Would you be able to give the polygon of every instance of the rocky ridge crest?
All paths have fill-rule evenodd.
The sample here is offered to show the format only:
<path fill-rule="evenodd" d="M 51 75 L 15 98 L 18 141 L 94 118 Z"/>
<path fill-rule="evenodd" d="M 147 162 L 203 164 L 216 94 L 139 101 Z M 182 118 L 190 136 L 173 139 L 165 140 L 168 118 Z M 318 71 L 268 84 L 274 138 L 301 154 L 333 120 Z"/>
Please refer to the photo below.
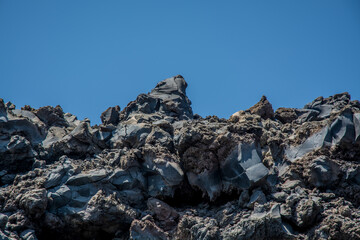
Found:
<path fill-rule="evenodd" d="M 275 111 L 264 95 L 260 101 L 248 110 L 236 112 L 228 119 L 220 119 L 214 116 L 203 118 L 192 112 L 191 103 L 186 94 L 187 84 L 181 75 L 160 81 L 149 94 L 141 94 L 121 111 L 119 106 L 111 107 L 101 114 L 102 125 L 91 126 L 88 119 L 80 121 L 72 114 L 64 113 L 60 106 L 34 109 L 29 106 L 18 109 L 9 102 L 0 101 L 0 239 L 223 239 L 360 239 L 360 102 L 351 100 L 347 92 L 326 98 L 320 97 L 300 109 L 290 108 L 280 108 Z"/>

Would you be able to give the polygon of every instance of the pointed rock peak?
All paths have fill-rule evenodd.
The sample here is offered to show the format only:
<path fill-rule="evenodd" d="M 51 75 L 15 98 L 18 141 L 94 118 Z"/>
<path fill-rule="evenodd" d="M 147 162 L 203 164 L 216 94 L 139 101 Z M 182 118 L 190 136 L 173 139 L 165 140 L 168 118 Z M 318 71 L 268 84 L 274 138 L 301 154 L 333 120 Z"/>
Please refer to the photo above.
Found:
<path fill-rule="evenodd" d="M 151 91 L 150 95 L 155 96 L 161 95 L 164 94 L 179 94 L 186 95 L 186 92 L 187 84 L 183 77 L 181 75 L 177 75 L 177 76 L 172 77 L 164 80 L 158 83 L 155 88 Z"/>
<path fill-rule="evenodd" d="M 267 99 L 265 95 L 263 95 L 260 100 L 260 101 L 250 108 L 248 110 L 250 113 L 259 115 L 260 116 L 265 119 L 269 119 L 267 118 L 273 119 L 274 117 L 274 111 L 271 104 Z"/>
<path fill-rule="evenodd" d="M 173 77 L 166 79 L 158 83 L 154 89 L 148 94 L 140 94 L 135 101 L 130 102 L 124 109 L 120 114 L 120 121 L 130 119 L 134 114 L 139 115 L 143 115 L 143 117 L 154 121 L 159 119 L 159 117 L 167 116 L 169 120 L 173 121 L 175 119 L 184 120 L 193 119 L 193 114 L 191 106 L 191 102 L 186 95 L 187 83 L 181 75 L 178 75 Z M 148 115 L 158 115 L 156 117 Z M 146 116 L 143 114 L 148 114 Z"/>
<path fill-rule="evenodd" d="M 268 101 L 266 96 L 264 95 L 263 95 L 260 100 L 260 102 L 263 102 Z"/>
<path fill-rule="evenodd" d="M 100 118 L 102 122 L 102 124 L 106 125 L 110 124 L 117 125 L 119 121 L 119 116 L 120 108 L 118 105 L 114 107 L 110 107 L 105 111 L 101 114 Z"/>

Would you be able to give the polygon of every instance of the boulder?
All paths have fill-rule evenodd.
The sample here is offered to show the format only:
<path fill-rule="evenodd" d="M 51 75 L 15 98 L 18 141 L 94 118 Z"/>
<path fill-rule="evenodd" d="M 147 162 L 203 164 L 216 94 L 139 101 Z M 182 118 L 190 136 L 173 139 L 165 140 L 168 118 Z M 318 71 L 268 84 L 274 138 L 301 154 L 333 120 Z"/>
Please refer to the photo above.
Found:
<path fill-rule="evenodd" d="M 110 124 L 117 125 L 119 121 L 119 117 L 120 107 L 118 106 L 114 107 L 110 107 L 105 111 L 102 113 L 100 117 L 103 124 L 106 125 Z"/>
<path fill-rule="evenodd" d="M 90 124 L 86 121 L 82 121 L 70 134 L 71 136 L 81 142 L 86 143 L 91 143 L 92 138 L 92 134 L 90 132 L 90 128 L 91 130 Z"/>
<path fill-rule="evenodd" d="M 30 141 L 26 138 L 22 136 L 18 135 L 12 135 L 9 139 L 6 135 L 2 141 L 0 139 L 0 169 L 6 170 L 10 173 L 15 173 L 27 170 L 30 170 L 34 162 L 34 158 L 36 153 L 33 149 Z"/>
<path fill-rule="evenodd" d="M 351 144 L 355 142 L 356 138 L 356 132 L 355 127 L 353 121 L 353 115 L 350 109 L 345 109 L 333 122 L 331 125 L 326 126 L 316 133 L 312 135 L 308 138 L 301 144 L 297 146 L 288 146 L 285 150 L 285 155 L 289 160 L 293 161 L 302 157 L 306 154 L 312 151 L 326 146 L 330 146 L 340 144 Z"/>
<path fill-rule="evenodd" d="M 164 80 L 158 83 L 155 88 L 151 91 L 149 95 L 157 98 L 161 99 L 163 103 L 159 108 L 164 111 L 168 115 L 177 117 L 181 120 L 182 119 L 193 119 L 193 114 L 191 106 L 191 101 L 187 98 L 186 93 L 187 83 L 181 75 L 177 75 L 177 76 L 170 78 Z"/>
<path fill-rule="evenodd" d="M 221 235 L 222 239 L 240 239 L 238 240 L 254 239 L 258 240 L 263 239 L 299 239 L 294 234 L 291 228 L 288 224 L 282 222 L 279 204 L 274 204 L 269 211 L 266 211 L 262 208 L 254 211 L 250 216 L 246 217 L 242 217 L 232 225 L 224 229 Z"/>
<path fill-rule="evenodd" d="M 320 208 L 317 202 L 311 199 L 301 199 L 296 206 L 295 214 L 293 218 L 293 220 L 296 225 L 297 226 L 301 228 L 307 227 L 312 225 L 317 219 L 318 214 L 320 214 Z"/>
<path fill-rule="evenodd" d="M 140 124 L 119 124 L 112 137 L 109 142 L 113 145 L 115 145 L 118 143 L 125 144 L 131 147 L 139 147 L 145 144 L 146 139 L 152 130 L 151 126 L 147 124 L 143 123 L 138 123 Z"/>
<path fill-rule="evenodd" d="M 187 84 L 182 76 L 179 75 L 174 77 L 166 79 L 158 83 L 154 89 L 148 94 L 143 94 L 139 95 L 135 101 L 129 103 L 127 107 L 121 112 L 121 118 L 128 119 L 137 114 L 154 114 L 154 113 L 171 117 L 176 118 L 180 120 L 185 119 L 193 119 L 193 114 L 191 106 L 191 101 L 187 98 L 186 94 L 186 90 Z"/>
<path fill-rule="evenodd" d="M 280 121 L 285 124 L 286 123 L 290 123 L 298 118 L 298 116 L 295 109 L 293 108 L 278 108 L 275 112 L 274 117 Z"/>
<path fill-rule="evenodd" d="M 99 170 L 92 170 L 86 173 L 78 174 L 71 177 L 66 181 L 66 184 L 72 186 L 77 186 L 95 182 L 100 181 L 100 180 L 105 178 L 109 174 L 104 170 L 106 169 L 103 169 Z"/>
<path fill-rule="evenodd" d="M 68 124 L 66 120 L 64 118 L 64 114 L 62 108 L 58 105 L 55 107 L 47 106 L 39 108 L 39 109 L 35 111 L 36 116 L 48 126 L 64 126 L 64 127 L 68 126 Z"/>
<path fill-rule="evenodd" d="M 296 109 L 295 111 L 298 116 L 298 119 L 296 121 L 301 124 L 302 123 L 306 122 L 311 121 L 317 120 L 317 116 L 319 115 L 319 111 L 312 109 Z"/>
<path fill-rule="evenodd" d="M 63 185 L 51 191 L 49 191 L 48 196 L 49 200 L 50 198 L 49 206 L 50 204 L 50 209 L 54 209 L 55 210 L 59 208 L 64 206 L 69 203 L 72 198 L 72 193 L 71 189 L 67 186 L 65 185 Z"/>
<path fill-rule="evenodd" d="M 255 190 L 254 190 L 247 205 L 248 208 L 254 208 L 255 203 L 261 204 L 262 205 L 266 203 L 267 201 L 265 194 L 263 193 L 261 189 L 257 189 Z"/>
<path fill-rule="evenodd" d="M 24 209 L 27 214 L 32 217 L 37 218 L 41 217 L 44 213 L 46 209 L 47 205 L 47 191 L 44 189 L 37 189 L 26 192 L 21 198 L 19 204 L 22 209 Z"/>
<path fill-rule="evenodd" d="M 43 148 L 50 151 L 53 144 L 62 140 L 68 133 L 65 128 L 60 127 L 56 126 L 53 126 L 48 129 L 46 137 L 42 142 L 42 144 Z"/>
<path fill-rule="evenodd" d="M 340 172 L 340 168 L 339 167 L 336 163 L 331 161 L 325 156 L 321 156 L 313 160 L 312 164 L 310 166 L 310 183 L 316 187 L 331 187 L 333 183 L 334 184 L 337 179 L 338 181 L 338 176 Z"/>
<path fill-rule="evenodd" d="M 342 112 L 342 114 L 331 124 L 330 129 L 330 133 L 332 137 L 332 143 L 333 145 L 341 143 L 342 144 L 353 143 L 355 140 L 355 129 L 353 121 L 353 115 L 351 109 L 347 109 Z"/>
<path fill-rule="evenodd" d="M 174 186 L 178 185 L 182 182 L 184 175 L 183 171 L 179 165 L 178 163 L 163 159 L 159 158 L 153 158 L 155 159 L 147 158 L 146 159 L 143 165 L 148 172 L 154 172 L 157 174 L 161 175 L 161 176 L 169 186 Z"/>
<path fill-rule="evenodd" d="M 39 143 L 45 138 L 45 134 L 44 129 L 40 126 L 44 127 L 44 125 L 37 125 L 33 122 L 31 122 L 28 118 L 22 117 L 23 118 L 19 118 L 15 117 L 17 118 L 12 118 L 10 119 L 6 122 L 1 122 L 0 120 L 0 129 L 2 129 L 2 134 L 11 135 L 18 135 L 21 131 L 21 135 L 27 139 L 34 145 Z"/>
<path fill-rule="evenodd" d="M 231 152 L 224 162 L 220 163 L 221 178 L 225 189 L 237 188 L 238 189 L 248 189 L 256 184 L 263 179 L 268 175 L 269 171 L 262 163 L 262 155 L 259 148 L 254 141 L 251 143 L 239 143 Z"/>
<path fill-rule="evenodd" d="M 252 114 L 256 114 L 260 116 L 264 119 L 269 119 L 267 118 L 273 119 L 274 117 L 274 112 L 271 103 L 267 100 L 266 96 L 262 96 L 259 102 L 247 110 Z"/>
<path fill-rule="evenodd" d="M 113 184 L 115 186 L 120 190 L 127 190 L 142 186 L 141 185 L 141 183 L 132 177 L 132 176 L 129 172 L 122 169 L 116 169 L 113 173 L 109 178 L 109 182 Z"/>
<path fill-rule="evenodd" d="M 315 120 L 320 120 L 331 117 L 330 116 L 330 115 L 333 111 L 340 110 L 347 105 L 350 101 L 350 95 L 346 92 L 343 93 L 334 95 L 327 98 L 320 97 L 316 98 L 313 102 L 309 103 L 304 106 L 304 109 L 308 109 L 317 111 L 318 113 Z"/>
<path fill-rule="evenodd" d="M 293 161 L 302 157 L 306 154 L 316 149 L 326 146 L 330 146 L 332 141 L 332 138 L 328 126 L 326 126 L 318 132 L 314 134 L 307 139 L 301 144 L 297 146 L 291 146 L 286 148 L 285 150 L 285 154 L 288 159 L 292 161 Z"/>
<path fill-rule="evenodd" d="M 161 227 L 165 230 L 169 230 L 174 228 L 177 224 L 177 221 L 179 217 L 179 215 L 174 208 L 173 208 L 164 202 L 158 199 L 154 198 L 149 198 L 147 202 L 147 204 L 149 211 L 153 213 L 154 218 L 160 222 L 160 227 Z"/>
<path fill-rule="evenodd" d="M 59 165 L 54 169 L 48 173 L 47 178 L 44 184 L 44 187 L 47 189 L 60 185 L 61 183 L 66 181 L 68 177 L 69 172 L 72 168 L 71 164 L 68 163 L 70 162 L 66 162 L 63 164 Z"/>

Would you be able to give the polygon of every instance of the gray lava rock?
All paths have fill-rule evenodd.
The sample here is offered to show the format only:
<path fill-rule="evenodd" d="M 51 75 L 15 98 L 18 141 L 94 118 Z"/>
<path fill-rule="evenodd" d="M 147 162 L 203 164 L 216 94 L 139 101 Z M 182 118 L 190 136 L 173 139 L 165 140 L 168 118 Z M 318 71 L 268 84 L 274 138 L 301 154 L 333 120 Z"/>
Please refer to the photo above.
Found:
<path fill-rule="evenodd" d="M 47 205 L 47 191 L 44 189 L 35 189 L 37 190 L 32 190 L 25 193 L 21 198 L 19 203 L 20 207 L 24 209 L 27 214 L 35 218 L 37 218 L 41 217 L 44 213 L 46 209 Z"/>
<path fill-rule="evenodd" d="M 355 134 L 356 134 L 354 125 L 353 120 L 353 115 L 350 109 L 345 109 L 336 119 L 330 126 L 326 126 L 318 132 L 309 137 L 305 142 L 297 146 L 291 146 L 285 149 L 285 154 L 289 160 L 295 160 L 302 157 L 306 154 L 314 150 L 321 148 L 325 146 L 330 146 L 338 144 L 353 144 L 356 140 Z"/>
<path fill-rule="evenodd" d="M 180 119 L 192 119 L 193 115 L 191 107 L 191 101 L 187 98 L 186 93 L 187 83 L 181 75 L 177 75 L 177 76 L 170 78 L 164 80 L 158 83 L 154 89 L 150 92 L 150 96 L 158 98 L 162 100 L 164 104 L 160 108 L 171 116 L 175 116 Z"/>
<path fill-rule="evenodd" d="M 285 201 L 288 196 L 285 192 L 277 192 L 275 193 L 274 193 L 271 195 L 274 200 L 278 202 L 285 202 Z"/>
<path fill-rule="evenodd" d="M 360 113 L 355 113 L 353 116 L 354 125 L 355 131 L 355 141 L 356 143 L 360 143 Z"/>
<path fill-rule="evenodd" d="M 44 186 L 46 189 L 54 187 L 58 185 L 60 185 L 60 183 L 65 182 L 68 176 L 67 176 L 72 166 L 67 162 L 56 167 L 55 169 L 48 173 L 48 176 L 45 183 L 44 182 Z"/>
<path fill-rule="evenodd" d="M 360 168 L 355 168 L 357 169 L 351 168 L 347 170 L 345 178 L 347 180 L 355 183 L 359 185 L 360 185 Z"/>
<path fill-rule="evenodd" d="M 143 123 L 126 125 L 119 124 L 118 128 L 114 131 L 113 137 L 110 140 L 111 144 L 116 146 L 117 142 L 124 142 L 128 144 L 129 146 L 134 147 L 139 147 L 144 145 L 146 140 L 146 139 L 152 130 L 151 126 L 148 125 Z"/>
<path fill-rule="evenodd" d="M 33 149 L 30 141 L 24 137 L 19 135 L 14 135 L 9 138 L 11 139 L 4 138 L 7 140 L 0 141 L 0 168 L 8 171 L 9 172 L 17 172 L 26 170 L 30 170 L 33 163 L 35 159 L 34 158 L 36 153 Z"/>
<path fill-rule="evenodd" d="M 196 174 L 192 172 L 187 172 L 187 177 L 189 182 L 193 187 L 201 189 L 201 190 L 209 196 L 210 200 L 213 200 L 217 198 L 221 192 L 222 188 L 222 184 L 221 180 L 220 173 L 217 169 L 212 171 L 204 171 L 198 174 Z"/>
<path fill-rule="evenodd" d="M 234 187 L 241 189 L 247 189 L 249 188 L 263 179 L 267 176 L 269 172 L 267 168 L 262 164 L 262 157 L 261 153 L 254 142 L 250 144 L 244 143 L 240 143 L 221 164 L 221 176 L 225 189 Z"/>
<path fill-rule="evenodd" d="M 31 229 L 28 229 L 24 231 L 20 234 L 21 239 L 28 240 L 37 240 L 37 238 L 35 234 L 35 231 Z"/>
<path fill-rule="evenodd" d="M 166 160 L 161 158 L 154 158 L 150 156 L 145 156 L 145 161 L 142 166 L 147 176 L 147 182 L 148 182 L 147 186 L 149 195 L 153 197 L 164 196 L 173 196 L 175 188 L 183 181 L 184 175 L 183 171 L 177 162 L 173 162 L 169 159 Z"/>
<path fill-rule="evenodd" d="M 337 180 L 338 180 L 338 176 L 340 172 L 340 170 L 339 166 L 335 163 L 331 161 L 326 157 L 325 156 L 321 156 L 313 161 L 313 163 L 309 166 L 311 167 L 310 174 L 311 174 L 310 181 L 314 186 L 319 187 L 331 187 L 332 184 Z"/>
<path fill-rule="evenodd" d="M 332 137 L 332 144 L 345 143 L 353 143 L 355 140 L 355 130 L 353 122 L 353 115 L 351 111 L 351 109 L 347 109 L 331 124 L 330 129 L 330 133 Z"/>
<path fill-rule="evenodd" d="M 331 112 L 335 110 L 340 110 L 350 102 L 350 96 L 346 91 L 345 93 L 337 94 L 328 98 L 324 99 L 323 97 L 320 97 L 316 99 L 311 103 L 305 105 L 303 109 L 309 109 L 318 111 L 318 116 L 317 114 L 316 120 L 321 120 L 330 117 Z"/>
<path fill-rule="evenodd" d="M 186 215 L 181 218 L 181 219 L 178 226 L 176 237 L 176 239 L 193 239 L 210 240 L 214 240 L 221 239 L 220 234 L 220 232 L 217 221 L 214 219 L 209 217 L 205 218 L 195 217 L 187 215 Z"/>
<path fill-rule="evenodd" d="M 298 116 L 297 122 L 300 123 L 309 122 L 307 121 L 312 121 L 316 120 L 319 114 L 319 111 L 312 109 L 296 109 L 295 111 Z"/>
<path fill-rule="evenodd" d="M 3 99 L 0 98 L 0 122 L 6 122 L 8 121 L 6 107 L 4 103 Z"/>
<path fill-rule="evenodd" d="M 311 199 L 301 199 L 298 204 L 297 204 L 294 218 L 293 218 L 296 225 L 301 228 L 309 226 L 313 224 L 316 220 L 317 215 L 320 213 L 320 207 L 319 207 L 317 202 L 316 202 Z"/>
<path fill-rule="evenodd" d="M 4 228 L 6 225 L 8 221 L 8 216 L 4 214 L 0 213 L 0 229 L 4 229 Z"/>
<path fill-rule="evenodd" d="M 201 117 L 192 113 L 191 103 L 186 94 L 187 82 L 179 75 L 160 82 L 149 94 L 141 94 L 120 112 L 120 106 L 108 108 L 101 116 L 102 124 L 91 126 L 89 120 L 80 121 L 72 114 L 63 112 L 60 106 L 34 109 L 27 105 L 20 110 L 10 103 L 5 104 L 0 98 L 0 239 L 122 239 L 350 239 L 360 239 L 360 214 L 359 210 L 360 182 L 360 102 L 352 101 L 347 93 L 338 94 L 325 99 L 321 97 L 301 109 L 281 108 L 274 113 L 271 105 L 265 97 L 247 111 L 238 111 L 228 119 L 222 119 L 215 116 Z"/>
<path fill-rule="evenodd" d="M 150 160 L 150 158 L 148 158 L 144 163 L 144 167 L 149 171 L 154 171 L 161 175 L 166 182 L 169 186 L 174 186 L 178 185 L 182 182 L 184 174 L 183 171 L 180 166 L 176 162 L 172 162 L 168 160 L 160 159 L 162 158 L 157 158 Z"/>
<path fill-rule="evenodd" d="M 56 125 L 54 126 L 68 126 L 68 124 L 64 117 L 64 114 L 62 109 L 58 104 L 55 108 L 50 106 L 42 107 L 38 109 L 35 113 L 37 117 L 47 125 L 50 126 Z"/>
<path fill-rule="evenodd" d="M 246 206 L 250 199 L 248 190 L 243 190 L 240 195 L 239 199 L 238 200 L 238 205 L 242 208 L 246 207 Z"/>
<path fill-rule="evenodd" d="M 278 203 L 271 208 L 268 212 L 264 211 L 260 213 L 255 213 L 255 212 L 248 217 L 244 217 L 240 219 L 233 225 L 225 229 L 222 234 L 222 239 L 240 239 L 238 240 L 254 239 L 258 240 L 263 239 L 297 239 L 292 230 L 288 225 L 283 223 L 281 217 Z"/>
<path fill-rule="evenodd" d="M 137 99 L 129 104 L 122 112 L 125 119 L 128 119 L 132 115 L 140 113 L 147 114 L 157 113 L 166 115 L 171 117 L 175 117 L 181 120 L 184 119 L 192 119 L 193 115 L 191 107 L 191 101 L 187 98 L 186 94 L 186 90 L 187 84 L 181 75 L 179 75 L 174 77 L 166 79 L 158 83 L 154 89 L 149 94 L 145 94 L 139 95 Z"/>
<path fill-rule="evenodd" d="M 120 190 L 127 190 L 145 186 L 145 180 L 142 175 L 138 174 L 135 175 L 139 175 L 143 178 L 140 179 L 134 178 L 130 171 L 126 171 L 122 169 L 116 169 L 112 175 L 110 176 L 109 181 L 114 185 Z M 135 168 L 134 171 L 136 171 Z"/>
<path fill-rule="evenodd" d="M 292 146 L 288 147 L 285 151 L 285 155 L 289 160 L 293 161 L 304 156 L 306 154 L 316 149 L 326 146 L 330 146 L 332 141 L 331 135 L 330 134 L 329 127 L 327 126 L 318 132 L 309 137 L 304 143 L 294 147 Z"/>
<path fill-rule="evenodd" d="M 95 182 L 99 181 L 107 176 L 109 174 L 104 170 L 106 169 L 103 169 L 99 170 L 94 170 L 90 171 L 87 173 L 75 175 L 71 177 L 67 180 L 66 184 L 72 186 L 77 186 Z"/>
<path fill-rule="evenodd" d="M 50 204 L 50 207 L 56 209 L 64 206 L 69 203 L 72 198 L 72 192 L 68 186 L 64 185 L 63 185 L 57 189 L 52 190 L 54 191 L 49 191 L 48 196 L 48 198 L 52 201 L 48 204 Z"/>
<path fill-rule="evenodd" d="M 119 121 L 119 117 L 120 107 L 118 106 L 114 107 L 110 107 L 105 111 L 102 113 L 100 117 L 103 124 L 105 125 L 110 124 L 117 125 Z"/>
<path fill-rule="evenodd" d="M 298 118 L 298 116 L 296 112 L 296 109 L 292 108 L 278 108 L 275 112 L 274 117 L 283 123 L 290 123 Z"/>
<path fill-rule="evenodd" d="M 248 208 L 253 208 L 256 202 L 257 203 L 262 205 L 266 203 L 267 201 L 265 194 L 260 190 L 262 189 L 258 189 L 254 190 L 247 205 Z"/>
<path fill-rule="evenodd" d="M 173 208 L 164 202 L 155 198 L 149 198 L 147 202 L 148 209 L 154 214 L 155 219 L 159 221 L 160 222 L 160 226 L 165 230 L 169 230 L 174 228 L 177 224 L 177 222 L 176 222 L 179 217 L 179 215 L 174 208 Z"/>
<path fill-rule="evenodd" d="M 91 135 L 90 130 L 91 128 L 88 122 L 84 121 L 83 120 L 70 134 L 70 135 L 81 142 L 87 143 L 91 143 L 92 136 Z"/>

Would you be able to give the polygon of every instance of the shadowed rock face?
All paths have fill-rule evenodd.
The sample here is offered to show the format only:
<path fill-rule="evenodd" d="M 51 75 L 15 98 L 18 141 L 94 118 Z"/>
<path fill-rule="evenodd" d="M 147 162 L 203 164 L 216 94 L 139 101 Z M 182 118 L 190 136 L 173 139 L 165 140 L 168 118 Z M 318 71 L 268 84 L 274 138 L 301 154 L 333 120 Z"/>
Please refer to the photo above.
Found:
<path fill-rule="evenodd" d="M 102 125 L 91 126 L 88 119 L 80 121 L 72 114 L 63 112 L 60 106 L 48 106 L 36 109 L 26 106 L 19 110 L 13 104 L 0 102 L 0 239 L 223 239 L 360 239 L 360 105 L 358 101 L 351 101 L 348 93 L 338 94 L 327 98 L 319 97 L 301 109 L 291 108 L 280 108 L 274 112 L 270 103 L 265 96 L 249 110 L 235 112 L 229 119 L 220 119 L 214 115 L 204 118 L 193 114 L 190 101 L 186 95 L 187 84 L 181 75 L 160 81 L 150 93 L 140 95 L 120 112 L 120 106 L 110 107 L 101 114 Z"/>

